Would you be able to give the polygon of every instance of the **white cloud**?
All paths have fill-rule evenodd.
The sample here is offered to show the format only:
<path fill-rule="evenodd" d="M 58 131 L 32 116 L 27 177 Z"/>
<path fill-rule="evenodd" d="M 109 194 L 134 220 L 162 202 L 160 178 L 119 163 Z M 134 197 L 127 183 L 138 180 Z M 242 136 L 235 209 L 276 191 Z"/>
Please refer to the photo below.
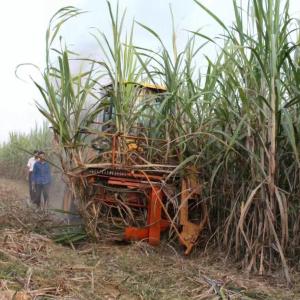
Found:
<path fill-rule="evenodd" d="M 15 77 L 15 69 L 18 64 L 30 62 L 43 67 L 44 55 L 44 50 L 45 32 L 50 18 L 55 11 L 65 5 L 78 5 L 85 1 L 69 1 L 65 0 L 37 1 L 36 0 L 22 1 L 13 0 L 1 3 L 0 18 L 0 35 L 1 39 L 0 56 L 0 80 L 1 84 L 0 113 L 0 141 L 7 139 L 9 131 L 17 131 L 24 132 L 28 131 L 38 123 L 42 123 L 42 118 L 35 107 L 33 98 L 37 99 L 38 95 L 27 77 L 28 83 L 24 83 Z M 22 72 L 22 76 L 25 76 L 25 72 Z"/>

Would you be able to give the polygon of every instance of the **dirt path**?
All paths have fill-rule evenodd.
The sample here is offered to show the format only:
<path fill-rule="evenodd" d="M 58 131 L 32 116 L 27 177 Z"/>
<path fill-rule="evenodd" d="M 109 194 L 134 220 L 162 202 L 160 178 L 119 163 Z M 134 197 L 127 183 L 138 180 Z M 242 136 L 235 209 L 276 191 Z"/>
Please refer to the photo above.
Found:
<path fill-rule="evenodd" d="M 28 183 L 24 181 L 18 180 L 11 180 L 0 177 L 0 201 L 9 197 L 10 201 L 14 202 L 14 200 L 23 200 L 29 204 L 29 196 Z M 51 183 L 49 194 L 50 195 L 49 200 L 49 209 L 62 209 L 63 205 L 64 185 L 59 175 L 55 175 L 57 176 L 53 176 L 52 185 Z"/>
<path fill-rule="evenodd" d="M 174 249 L 167 245 L 156 248 L 152 248 L 143 243 L 137 243 L 125 246 L 108 244 L 96 244 L 86 243 L 76 248 L 62 246 L 53 242 L 47 235 L 47 229 L 58 225 L 49 214 L 42 214 L 30 207 L 26 207 L 27 185 L 22 182 L 0 179 L 0 299 L 20 299 L 24 300 L 35 299 L 150 299 L 270 299 L 300 299 L 295 290 L 286 290 L 284 285 L 280 285 L 275 275 L 271 278 L 265 278 L 251 277 L 241 273 L 234 265 L 225 264 L 219 253 L 213 253 L 185 258 L 176 253 Z M 12 296 L 18 291 L 17 296 Z"/>

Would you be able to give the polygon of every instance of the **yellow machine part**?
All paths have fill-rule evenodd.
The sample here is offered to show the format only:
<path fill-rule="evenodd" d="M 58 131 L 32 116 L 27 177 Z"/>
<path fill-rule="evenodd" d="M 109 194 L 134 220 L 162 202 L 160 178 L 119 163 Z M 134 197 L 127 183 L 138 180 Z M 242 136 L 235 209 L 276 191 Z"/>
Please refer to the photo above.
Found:
<path fill-rule="evenodd" d="M 205 203 L 202 204 L 202 221 L 198 224 L 194 223 L 189 220 L 189 203 L 188 203 L 190 199 L 196 199 L 200 197 L 201 191 L 201 185 L 199 181 L 197 169 L 194 166 L 187 168 L 188 174 L 182 179 L 181 190 L 180 218 L 180 223 L 182 226 L 182 230 L 180 234 L 180 241 L 186 248 L 185 254 L 188 255 L 196 243 L 198 239 L 200 234 L 207 222 L 208 216 L 207 207 Z"/>

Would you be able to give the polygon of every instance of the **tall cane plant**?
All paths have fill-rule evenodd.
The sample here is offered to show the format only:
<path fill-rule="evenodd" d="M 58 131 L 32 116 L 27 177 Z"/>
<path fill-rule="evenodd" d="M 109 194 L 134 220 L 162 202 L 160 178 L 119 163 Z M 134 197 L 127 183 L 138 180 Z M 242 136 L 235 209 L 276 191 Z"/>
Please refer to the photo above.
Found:
<path fill-rule="evenodd" d="M 232 27 L 226 27 L 221 20 L 198 1 L 197 4 L 209 14 L 223 29 L 225 33 L 224 41 L 226 46 L 222 51 L 223 58 L 221 62 L 223 70 L 218 77 L 218 88 L 216 92 L 219 96 L 219 103 L 216 107 L 216 118 L 225 113 L 228 124 L 223 124 L 223 135 L 230 147 L 223 160 L 223 167 L 218 169 L 223 175 L 240 184 L 240 189 L 233 188 L 233 200 L 230 207 L 231 211 L 226 220 L 226 227 L 224 236 L 224 242 L 231 245 L 235 244 L 235 250 L 237 257 L 243 256 L 248 270 L 257 269 L 262 273 L 276 261 L 277 254 L 281 260 L 287 281 L 290 282 L 285 255 L 288 249 L 289 231 L 288 206 L 288 190 L 283 183 L 287 180 L 282 163 L 282 151 L 288 146 L 293 151 L 289 154 L 298 161 L 298 150 L 296 144 L 296 131 L 290 113 L 294 114 L 298 105 L 298 98 L 290 92 L 297 83 L 293 72 L 289 71 L 297 69 L 293 56 L 297 53 L 298 45 L 294 37 L 294 32 L 299 26 L 289 17 L 289 2 L 254 0 L 249 2 L 246 13 L 234 0 L 235 21 Z M 239 174 L 244 182 L 234 176 L 235 172 Z M 235 228 L 235 238 L 232 234 L 231 227 Z M 238 155 L 231 151 L 231 147 L 237 151 Z M 219 119 L 220 123 L 224 121 Z"/>

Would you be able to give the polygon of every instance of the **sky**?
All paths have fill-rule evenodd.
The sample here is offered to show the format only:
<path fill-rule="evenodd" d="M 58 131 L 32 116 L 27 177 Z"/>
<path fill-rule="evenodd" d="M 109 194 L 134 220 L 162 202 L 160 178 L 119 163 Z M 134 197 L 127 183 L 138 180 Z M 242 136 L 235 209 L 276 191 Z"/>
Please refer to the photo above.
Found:
<path fill-rule="evenodd" d="M 9 132 L 29 132 L 31 128 L 42 125 L 43 118 L 35 107 L 35 102 L 40 100 L 39 94 L 30 77 L 39 80 L 39 73 L 35 67 L 18 67 L 18 78 L 15 73 L 18 65 L 28 63 L 38 66 L 42 71 L 45 66 L 45 33 L 51 16 L 60 8 L 71 5 L 88 12 L 69 22 L 63 29 L 62 34 L 66 42 L 72 50 L 79 52 L 84 56 L 97 56 L 100 52 L 99 48 L 91 34 L 94 27 L 105 33 L 109 32 L 110 28 L 106 0 L 11 0 L 2 2 L 0 6 L 0 37 L 1 41 L 0 54 L 0 82 L 1 86 L 0 103 L 0 143 L 8 140 Z M 119 0 L 121 8 L 126 9 L 128 22 L 124 26 L 129 29 L 133 18 L 157 31 L 167 44 L 171 44 L 171 32 L 170 3 L 173 11 L 178 45 L 183 44 L 185 39 L 188 34 L 187 30 L 196 30 L 201 28 L 212 37 L 223 32 L 205 12 L 204 12 L 191 0 Z M 230 25 L 233 19 L 234 14 L 231 0 L 202 0 L 201 2 L 221 18 L 224 23 Z M 135 37 L 135 44 L 145 47 L 159 48 L 154 40 L 137 25 Z M 291 12 L 293 16 L 300 19 L 300 0 L 291 0 Z M 112 5 L 116 5 L 117 0 L 111 0 Z M 247 0 L 239 0 L 245 4 Z"/>

